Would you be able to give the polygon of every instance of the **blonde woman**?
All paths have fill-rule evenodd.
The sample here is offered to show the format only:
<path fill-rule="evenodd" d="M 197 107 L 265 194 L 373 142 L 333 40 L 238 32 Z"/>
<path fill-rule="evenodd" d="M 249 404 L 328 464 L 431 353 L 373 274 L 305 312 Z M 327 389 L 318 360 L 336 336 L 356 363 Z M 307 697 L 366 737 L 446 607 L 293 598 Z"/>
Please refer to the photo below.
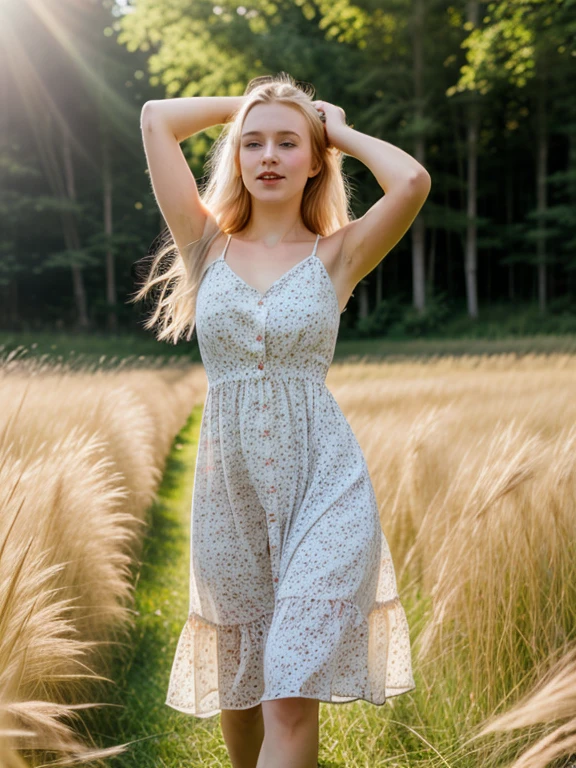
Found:
<path fill-rule="evenodd" d="M 319 702 L 343 703 L 361 699 L 382 706 L 388 698 L 414 689 L 408 627 L 366 462 L 355 435 L 324 381 L 333 357 L 341 315 L 356 284 L 371 272 L 408 230 L 430 192 L 430 175 L 414 158 L 397 147 L 351 128 L 341 107 L 313 99 L 313 89 L 284 73 L 251 81 L 242 97 L 194 97 L 147 102 L 142 112 L 143 140 L 155 196 L 172 238 L 155 255 L 149 275 L 134 300 L 157 288 L 159 297 L 145 327 L 157 327 L 158 339 L 190 339 L 194 326 L 208 380 L 195 472 L 191 530 L 190 610 L 177 645 L 165 703 L 201 719 L 218 714 L 233 768 L 313 768 L 317 767 Z M 359 158 L 374 174 L 385 194 L 358 220 L 349 212 L 349 190 L 341 168 L 344 154 Z M 208 157 L 209 177 L 201 195 L 178 143 L 187 137 L 216 124 L 225 124 Z"/>

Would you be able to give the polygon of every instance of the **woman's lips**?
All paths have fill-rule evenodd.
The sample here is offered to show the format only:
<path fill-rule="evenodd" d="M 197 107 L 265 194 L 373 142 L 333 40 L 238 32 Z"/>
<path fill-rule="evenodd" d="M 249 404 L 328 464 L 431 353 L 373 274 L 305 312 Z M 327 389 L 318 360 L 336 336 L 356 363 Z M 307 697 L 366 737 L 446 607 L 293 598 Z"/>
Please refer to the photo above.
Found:
<path fill-rule="evenodd" d="M 266 185 L 273 185 L 279 182 L 285 178 L 283 177 L 277 177 L 275 178 L 270 179 L 264 178 L 259 178 L 258 180 L 262 182 Z"/>

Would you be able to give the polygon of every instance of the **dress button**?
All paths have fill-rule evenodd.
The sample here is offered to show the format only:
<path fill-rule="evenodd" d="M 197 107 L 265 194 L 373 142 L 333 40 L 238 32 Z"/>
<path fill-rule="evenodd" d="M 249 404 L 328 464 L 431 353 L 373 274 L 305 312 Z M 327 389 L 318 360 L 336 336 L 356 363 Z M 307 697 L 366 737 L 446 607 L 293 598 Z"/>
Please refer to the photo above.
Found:
<path fill-rule="evenodd" d="M 262 340 L 262 336 L 260 335 L 259 334 L 256 338 L 256 340 L 260 341 Z"/>
<path fill-rule="evenodd" d="M 278 577 L 275 577 L 274 580 L 274 582 L 278 582 Z"/>
<path fill-rule="evenodd" d="M 258 303 L 258 305 L 263 305 L 263 301 L 261 300 L 259 300 Z"/>
<path fill-rule="evenodd" d="M 261 362 L 258 364 L 258 368 L 260 369 L 263 369 L 264 365 L 263 362 Z"/>

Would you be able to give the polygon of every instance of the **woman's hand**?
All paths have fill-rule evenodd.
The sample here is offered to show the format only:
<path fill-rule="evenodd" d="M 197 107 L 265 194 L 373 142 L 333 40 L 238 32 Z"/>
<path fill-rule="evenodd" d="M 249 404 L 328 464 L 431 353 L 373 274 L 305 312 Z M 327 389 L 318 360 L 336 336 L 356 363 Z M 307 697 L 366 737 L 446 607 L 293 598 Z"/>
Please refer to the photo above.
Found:
<path fill-rule="evenodd" d="M 317 100 L 312 102 L 319 112 L 321 120 L 324 122 L 324 130 L 328 145 L 335 145 L 337 139 L 336 137 L 339 129 L 347 126 L 345 113 L 342 108 L 325 101 Z"/>

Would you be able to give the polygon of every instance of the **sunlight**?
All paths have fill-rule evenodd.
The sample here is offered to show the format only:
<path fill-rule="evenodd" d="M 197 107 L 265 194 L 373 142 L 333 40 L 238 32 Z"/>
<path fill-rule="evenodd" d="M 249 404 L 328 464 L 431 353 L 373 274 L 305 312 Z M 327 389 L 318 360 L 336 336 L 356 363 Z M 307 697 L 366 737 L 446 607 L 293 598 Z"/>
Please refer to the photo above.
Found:
<path fill-rule="evenodd" d="M 128 133 L 131 122 L 138 119 L 138 109 L 107 84 L 106 72 L 116 65 L 107 49 L 109 45 L 102 30 L 95 30 L 92 36 L 87 35 L 84 28 L 90 17 L 87 13 L 85 0 L 1 0 L 0 5 L 0 46 L 5 53 L 6 64 L 12 71 L 12 81 L 21 98 L 42 156 L 47 174 L 54 174 L 54 160 L 41 146 L 52 143 L 46 140 L 46 124 L 56 123 L 62 132 L 68 130 L 68 121 L 59 103 L 65 88 L 71 90 L 75 101 L 86 99 L 96 103 L 117 134 Z M 70 71 L 77 74 L 78 79 L 60 84 L 56 90 L 49 79 L 52 71 L 51 61 L 60 50 L 69 61 Z M 75 151 L 96 170 L 98 162 L 93 152 L 88 152 L 78 136 L 71 132 L 70 140 Z M 35 36 L 32 49 L 28 41 L 31 28 Z M 80 49 L 76 40 L 84 40 L 84 48 Z M 48 37 L 41 37 L 44 31 Z"/>

